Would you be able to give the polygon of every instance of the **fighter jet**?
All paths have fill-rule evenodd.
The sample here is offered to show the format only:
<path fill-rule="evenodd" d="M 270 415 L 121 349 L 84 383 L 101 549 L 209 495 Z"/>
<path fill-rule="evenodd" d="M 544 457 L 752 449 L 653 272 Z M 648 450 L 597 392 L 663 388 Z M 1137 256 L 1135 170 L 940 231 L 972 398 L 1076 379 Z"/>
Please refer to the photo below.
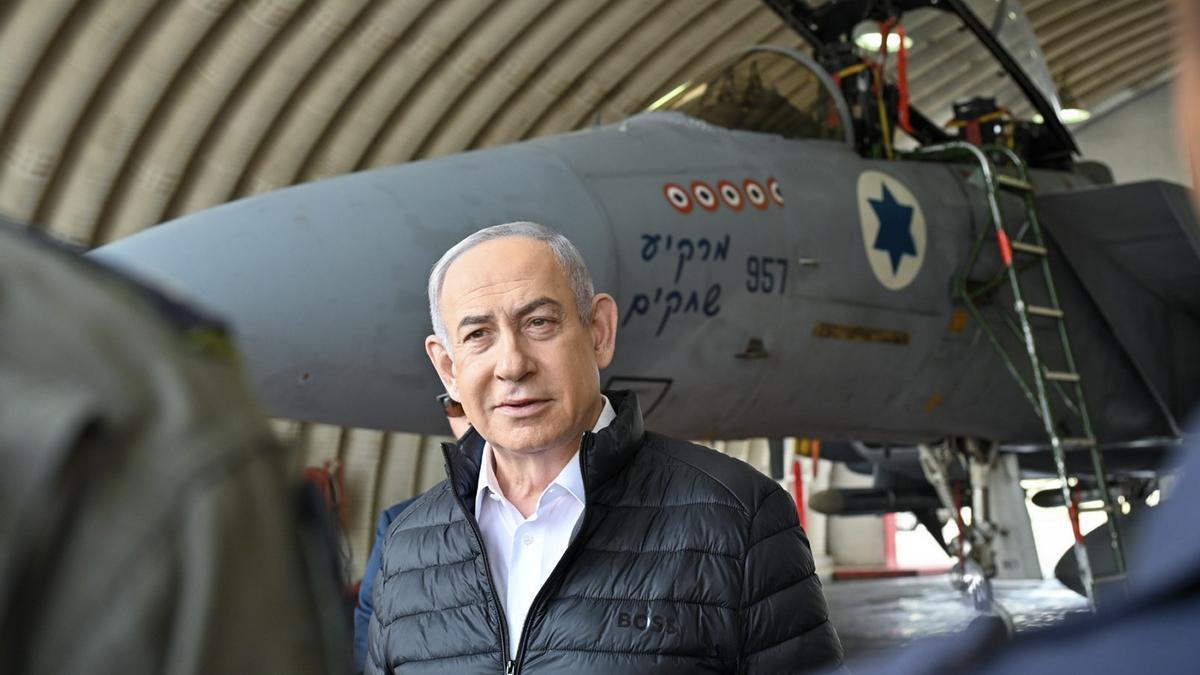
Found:
<path fill-rule="evenodd" d="M 1052 104 L 987 28 L 960 0 L 851 1 L 811 8 L 802 2 L 770 2 L 811 46 L 811 51 L 758 46 L 738 53 L 708 74 L 670 89 L 647 111 L 616 124 L 323 180 L 237 201 L 169 222 L 95 251 L 97 259 L 160 284 L 230 320 L 254 387 L 273 415 L 357 427 L 440 434 L 444 423 L 426 405 L 442 388 L 421 347 L 430 327 L 425 287 L 430 267 L 446 249 L 480 227 L 511 221 L 536 221 L 562 231 L 582 250 L 598 288 L 614 295 L 621 311 L 616 359 L 602 376 L 606 388 L 637 390 L 649 428 L 688 438 L 813 437 L 853 440 L 851 457 L 889 467 L 879 447 L 981 446 L 1018 455 L 1026 467 L 1090 475 L 1104 487 L 1106 473 L 1155 469 L 1161 450 L 1179 439 L 1178 422 L 1200 399 L 1200 233 L 1182 188 L 1163 183 L 1111 186 L 1074 161 L 1075 145 Z M 998 103 L 987 96 L 955 105 L 950 127 L 930 121 L 882 53 L 865 55 L 850 42 L 854 25 L 878 18 L 886 27 L 920 10 L 957 21 L 991 53 L 1019 103 Z M 1043 115 L 1040 125 L 1016 118 L 1017 108 Z M 1110 461 L 1098 471 L 1088 451 L 1095 446 Z"/>

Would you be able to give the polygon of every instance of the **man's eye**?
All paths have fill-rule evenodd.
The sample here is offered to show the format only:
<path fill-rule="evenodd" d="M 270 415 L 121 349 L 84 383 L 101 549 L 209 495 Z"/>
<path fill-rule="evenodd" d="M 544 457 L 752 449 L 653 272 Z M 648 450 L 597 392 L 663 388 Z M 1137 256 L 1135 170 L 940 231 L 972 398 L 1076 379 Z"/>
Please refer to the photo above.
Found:
<path fill-rule="evenodd" d="M 482 328 L 477 330 L 473 331 L 465 336 L 464 341 L 471 341 L 475 340 L 480 339 L 485 335 L 485 331 Z"/>
<path fill-rule="evenodd" d="M 545 317 L 536 317 L 529 320 L 528 325 L 534 328 L 542 328 L 547 327 L 553 324 L 553 320 Z"/>

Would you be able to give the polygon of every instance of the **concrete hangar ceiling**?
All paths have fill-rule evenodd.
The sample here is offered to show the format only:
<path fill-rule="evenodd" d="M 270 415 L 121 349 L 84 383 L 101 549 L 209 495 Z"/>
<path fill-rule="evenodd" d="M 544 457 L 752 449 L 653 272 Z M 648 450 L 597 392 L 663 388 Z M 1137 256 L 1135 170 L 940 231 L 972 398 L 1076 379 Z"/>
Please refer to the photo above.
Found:
<path fill-rule="evenodd" d="M 761 0 L 144 0 L 14 0 L 0 6 L 0 213 L 34 222 L 85 246 L 111 241 L 173 217 L 259 192 L 352 171 L 489 146 L 616 120 L 639 110 L 677 82 L 685 81 L 740 47 L 758 43 L 797 45 L 801 42 Z M 1080 105 L 1091 106 L 1160 81 L 1170 67 L 1170 25 L 1166 0 L 1022 0 L 1058 86 L 1066 84 Z M 979 78 L 945 78 L 946 71 L 963 66 L 949 34 L 942 42 L 913 54 L 915 76 L 948 79 L 939 89 L 957 96 L 956 86 Z"/>

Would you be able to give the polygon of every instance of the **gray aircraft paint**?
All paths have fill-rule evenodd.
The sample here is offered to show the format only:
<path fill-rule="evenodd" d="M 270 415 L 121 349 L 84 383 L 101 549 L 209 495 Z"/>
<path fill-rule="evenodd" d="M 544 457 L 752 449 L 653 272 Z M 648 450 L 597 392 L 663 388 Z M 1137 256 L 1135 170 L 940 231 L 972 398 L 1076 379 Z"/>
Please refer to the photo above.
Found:
<path fill-rule="evenodd" d="M 601 379 L 640 390 L 652 429 L 692 438 L 804 435 L 912 442 L 956 435 L 1020 442 L 1043 440 L 1043 428 L 976 327 L 953 333 L 951 288 L 979 227 L 985 226 L 982 200 L 965 168 L 934 164 L 863 160 L 842 142 L 799 140 L 721 129 L 672 113 L 652 113 L 593 130 L 339 177 L 261 195 L 188 216 L 98 250 L 94 256 L 165 284 L 231 320 L 255 388 L 274 415 L 353 426 L 439 434 L 444 424 L 432 398 L 442 390 L 421 346 L 430 330 L 425 292 L 428 270 L 444 250 L 477 228 L 513 220 L 532 220 L 559 229 L 577 244 L 593 273 L 597 289 L 614 293 L 621 313 L 616 360 Z M 1147 391 L 1070 269 L 1058 258 L 1056 273 L 1102 441 L 1159 434 L 1164 427 Z M 856 185 L 864 171 L 879 171 L 902 183 L 921 206 L 927 233 L 919 273 L 899 291 L 881 285 L 865 256 Z M 718 195 L 712 212 L 695 203 L 693 182 L 767 185 L 772 177 L 781 188 L 782 206 L 770 197 L 762 210 L 745 201 L 735 210 Z M 819 323 L 907 333 L 907 344 L 834 339 L 813 334 Z M 1036 181 L 1039 191 L 1076 188 L 1086 183 L 1072 174 L 1041 172 Z M 668 199 L 668 183 L 692 192 L 692 209 L 685 214 Z M 766 358 L 737 358 L 754 338 L 762 341 Z M 1017 199 L 1006 197 L 1003 205 L 1011 218 L 1021 213 Z"/>

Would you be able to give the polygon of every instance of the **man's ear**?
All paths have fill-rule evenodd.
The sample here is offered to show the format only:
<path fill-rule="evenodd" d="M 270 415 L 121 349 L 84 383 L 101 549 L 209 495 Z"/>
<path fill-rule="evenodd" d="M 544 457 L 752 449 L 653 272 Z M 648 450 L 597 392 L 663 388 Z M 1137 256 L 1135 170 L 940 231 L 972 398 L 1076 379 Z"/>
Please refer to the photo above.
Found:
<path fill-rule="evenodd" d="M 428 356 L 439 376 L 447 393 L 456 400 L 460 400 L 456 385 L 456 380 L 453 370 L 453 362 L 451 354 L 441 343 L 436 335 L 429 335 L 425 341 L 425 349 Z"/>
<path fill-rule="evenodd" d="M 607 367 L 614 357 L 618 317 L 618 312 L 615 300 L 611 295 L 604 293 L 597 293 L 592 300 L 590 329 L 593 337 L 593 346 L 598 367 L 602 369 Z"/>

